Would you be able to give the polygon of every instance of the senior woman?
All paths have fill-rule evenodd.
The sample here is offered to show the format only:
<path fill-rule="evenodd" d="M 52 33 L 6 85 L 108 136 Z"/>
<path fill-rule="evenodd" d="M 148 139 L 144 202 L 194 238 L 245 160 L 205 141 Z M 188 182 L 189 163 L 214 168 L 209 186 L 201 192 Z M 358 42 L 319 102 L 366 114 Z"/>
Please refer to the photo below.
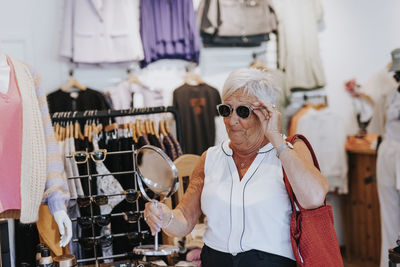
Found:
<path fill-rule="evenodd" d="M 182 237 L 190 233 L 202 213 L 206 215 L 208 224 L 203 239 L 205 244 L 202 250 L 201 259 L 203 267 L 253 266 L 296 266 L 295 259 L 292 250 L 289 231 L 291 208 L 290 201 L 284 184 L 282 167 L 284 168 L 299 203 L 308 210 L 322 206 L 328 190 L 328 181 L 314 166 L 310 152 L 304 142 L 299 139 L 292 144 L 288 144 L 279 130 L 281 116 L 274 104 L 280 93 L 268 74 L 262 70 L 246 68 L 233 71 L 225 82 L 222 93 L 223 104 L 217 106 L 219 114 L 224 117 L 224 122 L 229 139 L 218 145 L 210 148 L 203 154 L 193 172 L 189 186 L 182 200 L 173 211 L 163 204 L 156 206 L 147 202 L 144 214 L 153 235 L 162 229 L 167 235 Z"/>

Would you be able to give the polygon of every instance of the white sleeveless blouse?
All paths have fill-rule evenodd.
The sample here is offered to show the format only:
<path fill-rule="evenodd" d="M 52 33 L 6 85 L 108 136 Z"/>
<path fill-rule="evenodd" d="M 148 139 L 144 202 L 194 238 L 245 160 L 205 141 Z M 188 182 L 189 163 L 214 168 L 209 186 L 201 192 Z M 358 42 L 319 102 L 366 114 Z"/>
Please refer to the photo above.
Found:
<path fill-rule="evenodd" d="M 204 170 L 205 174 L 204 183 L 201 198 L 201 206 L 203 213 L 207 216 L 208 226 L 203 238 L 205 244 L 213 249 L 235 255 L 239 253 L 254 249 L 286 257 L 295 260 L 290 243 L 290 226 L 291 204 L 284 183 L 281 161 L 276 157 L 276 152 L 271 143 L 260 149 L 258 154 L 241 181 L 232 156 L 233 152 L 229 147 L 229 139 L 218 146 L 211 147 L 207 151 Z"/>

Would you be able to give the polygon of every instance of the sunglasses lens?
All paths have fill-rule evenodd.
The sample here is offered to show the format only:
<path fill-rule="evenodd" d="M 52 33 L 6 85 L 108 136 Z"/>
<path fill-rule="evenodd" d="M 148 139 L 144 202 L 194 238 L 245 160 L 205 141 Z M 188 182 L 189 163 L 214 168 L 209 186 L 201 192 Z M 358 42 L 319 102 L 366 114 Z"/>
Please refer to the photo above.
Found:
<path fill-rule="evenodd" d="M 89 206 L 90 200 L 90 198 L 88 197 L 79 197 L 78 199 L 77 197 L 77 202 L 79 207 L 85 207 Z"/>
<path fill-rule="evenodd" d="M 106 151 L 101 150 L 97 150 L 91 153 L 92 157 L 93 160 L 96 161 L 104 161 L 106 153 L 104 152 Z"/>
<path fill-rule="evenodd" d="M 94 240 L 96 239 L 90 238 L 82 238 L 84 239 L 80 239 L 80 242 L 84 249 L 87 250 L 93 249 L 93 245 L 94 246 L 96 241 Z"/>
<path fill-rule="evenodd" d="M 138 201 L 139 196 L 139 192 L 133 189 L 130 189 L 126 190 L 126 198 L 125 198 L 127 202 L 132 203 L 134 203 L 137 199 Z"/>
<path fill-rule="evenodd" d="M 92 221 L 91 217 L 79 217 L 77 218 L 77 222 L 82 228 L 86 228 L 85 229 L 90 227 L 92 223 Z"/>
<path fill-rule="evenodd" d="M 99 240 L 103 248 L 104 247 L 110 247 L 112 244 L 113 240 L 113 236 L 112 235 L 108 235 L 106 236 L 102 236 Z"/>
<path fill-rule="evenodd" d="M 96 223 L 100 226 L 106 226 L 110 223 L 111 215 L 109 214 L 105 215 L 101 215 L 96 217 Z"/>
<path fill-rule="evenodd" d="M 218 105 L 218 112 L 220 116 L 225 117 L 229 117 L 231 114 L 231 107 L 228 105 Z"/>
<path fill-rule="evenodd" d="M 141 235 L 141 239 L 144 241 L 152 237 L 151 236 L 151 235 L 149 231 L 145 231 L 147 232 L 142 232 Z"/>
<path fill-rule="evenodd" d="M 140 234 L 137 232 L 129 232 L 127 235 L 127 237 L 132 244 L 136 244 L 140 242 Z"/>
<path fill-rule="evenodd" d="M 250 115 L 251 111 L 249 107 L 245 106 L 239 106 L 236 108 L 236 112 L 239 117 L 244 118 L 248 118 Z"/>
<path fill-rule="evenodd" d="M 124 215 L 123 214 L 125 220 L 129 223 L 135 223 L 139 220 L 140 216 L 140 213 L 136 212 L 135 212 L 129 211 L 131 212 L 125 212 Z"/>
<path fill-rule="evenodd" d="M 86 162 L 87 158 L 87 153 L 83 152 L 76 152 L 74 155 L 74 159 L 76 163 L 81 164 Z"/>
<path fill-rule="evenodd" d="M 102 205 L 106 205 L 108 202 L 108 196 L 102 195 L 98 196 L 97 195 L 94 199 L 94 201 L 98 206 Z"/>

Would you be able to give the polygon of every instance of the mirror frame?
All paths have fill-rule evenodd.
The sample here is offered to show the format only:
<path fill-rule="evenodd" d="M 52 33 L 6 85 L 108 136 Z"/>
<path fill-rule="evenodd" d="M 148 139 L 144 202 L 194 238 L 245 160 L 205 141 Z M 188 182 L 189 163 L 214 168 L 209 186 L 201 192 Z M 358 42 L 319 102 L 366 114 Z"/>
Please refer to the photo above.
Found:
<path fill-rule="evenodd" d="M 168 193 L 161 199 L 162 196 L 160 194 L 160 203 L 166 199 L 176 192 L 179 186 L 179 182 L 178 171 L 175 165 L 171 159 L 166 155 L 164 151 L 159 148 L 155 146 L 149 145 L 145 145 L 137 150 L 136 153 L 135 158 L 137 179 L 140 190 L 145 199 L 149 201 L 155 201 L 155 199 L 151 199 L 147 194 L 142 183 L 145 183 L 147 187 L 149 185 L 153 187 L 158 188 L 162 190 L 168 191 Z M 144 177 L 140 171 L 140 169 L 137 165 L 138 160 L 138 156 L 142 150 L 146 150 L 147 149 L 152 150 L 159 154 L 168 164 L 171 169 L 173 177 L 172 185 L 169 189 L 152 181 L 146 177 Z M 154 194 L 159 195 L 155 191 Z"/>

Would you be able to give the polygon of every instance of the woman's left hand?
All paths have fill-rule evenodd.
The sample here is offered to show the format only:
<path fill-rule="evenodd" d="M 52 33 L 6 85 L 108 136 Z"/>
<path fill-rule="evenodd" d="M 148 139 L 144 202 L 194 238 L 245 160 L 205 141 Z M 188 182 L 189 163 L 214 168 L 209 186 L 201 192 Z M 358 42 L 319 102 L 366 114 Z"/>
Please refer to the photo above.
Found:
<path fill-rule="evenodd" d="M 277 108 L 272 104 L 268 102 L 264 102 L 260 101 L 252 104 L 253 110 L 253 111 L 257 116 L 259 119 L 265 135 L 268 139 L 268 140 L 272 140 L 272 138 L 278 135 L 280 135 L 280 128 L 281 114 Z"/>

